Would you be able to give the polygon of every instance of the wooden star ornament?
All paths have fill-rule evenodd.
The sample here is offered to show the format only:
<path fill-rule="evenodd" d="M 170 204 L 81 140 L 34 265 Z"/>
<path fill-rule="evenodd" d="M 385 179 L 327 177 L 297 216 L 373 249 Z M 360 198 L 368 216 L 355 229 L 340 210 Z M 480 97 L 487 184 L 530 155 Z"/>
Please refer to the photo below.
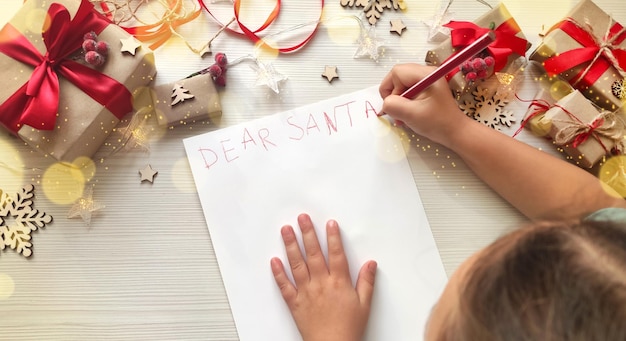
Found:
<path fill-rule="evenodd" d="M 158 171 L 156 171 L 148 164 L 147 166 L 140 170 L 139 169 L 139 173 L 141 177 L 141 182 L 146 181 L 148 181 L 153 184 L 154 178 L 158 173 Z"/>
<path fill-rule="evenodd" d="M 122 46 L 120 50 L 121 53 L 126 52 L 134 56 L 136 54 L 136 50 L 141 47 L 141 43 L 134 38 L 134 37 L 131 36 L 127 38 L 120 39 Z"/>
<path fill-rule="evenodd" d="M 406 28 L 406 26 L 401 19 L 390 20 L 391 29 L 390 27 L 390 32 L 394 32 L 401 36 L 403 32 Z"/>
<path fill-rule="evenodd" d="M 325 66 L 325 71 L 322 73 L 322 77 L 325 77 L 328 81 L 330 84 L 335 78 L 339 78 L 339 77 L 337 73 L 337 67 L 335 66 Z"/>

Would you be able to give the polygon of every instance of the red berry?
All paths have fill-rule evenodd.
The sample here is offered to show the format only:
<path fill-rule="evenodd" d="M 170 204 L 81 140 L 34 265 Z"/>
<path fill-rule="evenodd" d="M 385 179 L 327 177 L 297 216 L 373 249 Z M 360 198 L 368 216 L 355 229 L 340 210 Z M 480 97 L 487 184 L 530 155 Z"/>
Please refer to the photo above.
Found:
<path fill-rule="evenodd" d="M 487 70 L 479 70 L 476 74 L 477 78 L 481 79 L 485 79 L 487 76 Z"/>
<path fill-rule="evenodd" d="M 83 37 L 84 40 L 96 40 L 97 38 L 96 32 L 92 31 L 91 32 L 85 33 Z"/>
<path fill-rule="evenodd" d="M 222 66 L 221 68 L 218 64 L 214 64 L 210 66 L 208 70 L 208 74 L 209 72 L 213 78 L 219 77 L 222 75 L 223 71 Z"/>
<path fill-rule="evenodd" d="M 471 82 L 476 80 L 477 78 L 477 73 L 472 71 L 470 72 L 468 72 L 465 76 L 466 80 L 470 81 Z"/>
<path fill-rule="evenodd" d="M 494 57 L 490 56 L 486 57 L 485 56 L 484 60 L 487 66 L 490 67 L 488 66 L 493 66 L 495 64 L 495 60 Z"/>
<path fill-rule="evenodd" d="M 468 61 L 470 60 L 466 60 L 466 61 L 462 63 L 460 67 L 460 71 L 465 74 L 471 71 L 472 71 L 472 67 L 470 62 Z"/>
<path fill-rule="evenodd" d="M 485 61 L 481 58 L 474 58 L 471 63 L 475 71 L 485 70 L 487 67 L 487 65 Z"/>
<path fill-rule="evenodd" d="M 109 46 L 107 42 L 103 41 L 100 41 L 96 43 L 95 47 L 95 51 L 102 55 L 102 56 L 106 56 L 108 54 Z"/>
<path fill-rule="evenodd" d="M 218 65 L 223 66 L 221 67 L 226 67 L 227 63 L 228 63 L 226 55 L 224 53 L 220 52 L 221 53 L 217 53 L 214 58 Z"/>
<path fill-rule="evenodd" d="M 85 55 L 85 61 L 91 65 L 95 66 L 99 66 L 103 64 L 105 60 L 105 58 L 101 55 L 95 51 L 88 51 Z"/>
<path fill-rule="evenodd" d="M 220 76 L 215 78 L 214 81 L 216 85 L 224 87 L 226 84 L 226 79 L 223 74 Z"/>
<path fill-rule="evenodd" d="M 87 52 L 90 51 L 95 51 L 96 47 L 96 41 L 91 39 L 87 39 L 83 41 L 82 46 L 83 51 Z"/>

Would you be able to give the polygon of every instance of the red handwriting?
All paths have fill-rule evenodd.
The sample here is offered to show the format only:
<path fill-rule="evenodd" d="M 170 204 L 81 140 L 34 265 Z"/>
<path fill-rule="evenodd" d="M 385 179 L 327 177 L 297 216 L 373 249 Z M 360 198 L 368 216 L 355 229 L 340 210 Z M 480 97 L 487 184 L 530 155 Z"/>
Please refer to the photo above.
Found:
<path fill-rule="evenodd" d="M 378 117 L 378 111 L 370 101 L 366 100 L 358 102 L 353 100 L 333 106 L 329 110 L 325 110 L 315 113 L 298 113 L 287 116 L 285 125 L 290 130 L 285 137 L 293 141 L 300 141 L 313 134 L 322 134 L 326 132 L 328 136 L 339 133 L 354 126 L 353 117 L 359 117 L 367 119 Z M 223 139 L 216 143 L 217 147 L 202 147 L 198 149 L 207 169 L 216 166 L 220 161 L 227 164 L 233 162 L 253 150 L 259 150 L 268 151 L 278 148 L 282 134 L 271 134 L 270 128 L 264 127 L 256 128 L 244 127 L 241 131 L 240 139 Z"/>

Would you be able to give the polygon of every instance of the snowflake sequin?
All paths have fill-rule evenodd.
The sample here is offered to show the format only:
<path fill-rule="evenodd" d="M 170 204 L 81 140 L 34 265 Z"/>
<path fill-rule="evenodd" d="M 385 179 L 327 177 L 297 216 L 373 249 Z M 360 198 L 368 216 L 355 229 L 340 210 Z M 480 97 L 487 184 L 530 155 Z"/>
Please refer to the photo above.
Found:
<path fill-rule="evenodd" d="M 472 92 L 473 100 L 470 101 L 466 100 L 459 106 L 467 116 L 471 117 L 477 121 L 490 127 L 497 130 L 501 130 L 501 125 L 505 125 L 509 128 L 516 121 L 512 112 L 504 109 L 509 102 L 509 97 L 506 93 L 498 91 L 494 93 L 488 88 L 483 88 L 479 86 Z"/>
<path fill-rule="evenodd" d="M 617 80 L 619 81 L 615 81 L 612 85 L 612 92 L 614 96 L 621 100 L 626 100 L 626 80 Z"/>
<path fill-rule="evenodd" d="M 43 228 L 52 221 L 52 216 L 32 208 L 33 203 L 32 199 L 33 197 L 34 185 L 27 185 L 19 192 L 12 196 L 0 190 L 0 251 L 8 247 L 23 255 L 24 257 L 28 257 L 32 255 L 31 232 L 35 231 L 39 228 Z"/>

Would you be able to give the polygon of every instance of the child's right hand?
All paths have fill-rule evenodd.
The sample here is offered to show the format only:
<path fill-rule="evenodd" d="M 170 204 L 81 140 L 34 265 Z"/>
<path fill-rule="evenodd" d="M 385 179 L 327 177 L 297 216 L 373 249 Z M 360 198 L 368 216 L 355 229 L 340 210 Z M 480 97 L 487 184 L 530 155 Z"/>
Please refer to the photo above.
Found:
<path fill-rule="evenodd" d="M 394 66 L 381 83 L 379 89 L 380 95 L 384 99 L 382 111 L 397 120 L 404 122 L 407 126 L 420 135 L 430 139 L 435 142 L 448 146 L 452 143 L 449 138 L 454 136 L 456 131 L 464 128 L 466 124 L 473 121 L 460 111 L 457 103 L 452 96 L 451 91 L 444 78 L 439 80 L 412 99 L 409 99 L 399 96 L 406 90 L 433 71 L 434 67 L 415 64 L 399 64 Z"/>

